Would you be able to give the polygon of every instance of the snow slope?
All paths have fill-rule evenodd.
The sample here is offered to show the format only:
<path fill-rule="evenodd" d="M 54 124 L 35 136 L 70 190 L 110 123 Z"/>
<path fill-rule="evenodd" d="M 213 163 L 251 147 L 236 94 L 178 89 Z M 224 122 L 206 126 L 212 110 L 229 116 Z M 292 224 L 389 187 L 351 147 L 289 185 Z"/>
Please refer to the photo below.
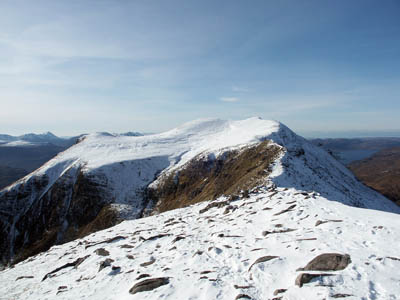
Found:
<path fill-rule="evenodd" d="M 97 299 L 228 299 L 288 299 L 294 300 L 315 299 L 400 299 L 400 259 L 398 246 L 400 242 L 400 215 L 352 207 L 325 198 L 314 192 L 309 193 L 292 188 L 274 188 L 274 183 L 270 182 L 252 192 L 249 198 L 231 202 L 227 213 L 227 206 L 212 208 L 202 213 L 208 202 L 150 217 L 137 220 L 126 221 L 112 228 L 90 235 L 84 239 L 53 247 L 49 250 L 0 273 L 0 299 Z M 328 271 L 333 276 L 316 278 L 301 287 L 295 285 L 295 279 L 302 271 L 295 271 L 320 254 L 331 252 L 350 255 L 352 261 L 343 271 Z M 153 290 L 140 292 L 133 295 L 128 292 L 135 284 L 147 278 L 168 277 L 169 283 Z M 45 276 L 57 268 L 88 256 L 80 265 L 67 267 Z M 267 256 L 278 256 L 270 260 L 252 265 L 260 258 Z M 100 270 L 100 265 L 107 259 L 112 259 L 111 264 Z M 99 248 L 105 248 L 106 256 L 95 254 Z M 287 290 L 275 296 L 274 292 L 279 289 Z M 316 221 L 329 221 L 317 226 Z M 227 200 L 223 196 L 218 201 Z M 314 274 L 322 272 L 309 271 Z"/>

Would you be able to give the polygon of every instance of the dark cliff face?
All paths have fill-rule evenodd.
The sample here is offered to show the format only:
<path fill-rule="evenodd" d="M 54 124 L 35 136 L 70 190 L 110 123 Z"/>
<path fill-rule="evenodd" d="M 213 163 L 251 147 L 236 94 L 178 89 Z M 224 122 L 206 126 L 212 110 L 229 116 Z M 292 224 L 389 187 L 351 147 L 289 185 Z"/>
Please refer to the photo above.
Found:
<path fill-rule="evenodd" d="M 54 183 L 49 187 L 48 179 L 46 175 L 39 177 L 33 177 L 24 184 L 15 189 L 5 192 L 0 197 L 0 256 L 3 263 L 18 262 L 38 253 L 49 249 L 52 245 L 67 242 L 95 231 L 115 225 L 118 221 L 118 214 L 110 208 L 111 197 L 107 189 L 107 178 L 96 176 L 96 178 L 86 175 L 79 169 L 72 168 L 64 174 Z"/>
<path fill-rule="evenodd" d="M 264 141 L 254 146 L 240 150 L 228 151 L 216 158 L 208 156 L 195 158 L 189 162 L 182 168 L 170 174 L 159 177 L 159 184 L 155 187 L 148 190 L 149 197 L 155 204 L 152 214 L 168 211 L 172 209 L 181 208 L 196 203 L 217 198 L 222 195 L 233 196 L 244 193 L 262 183 L 262 181 L 269 173 L 271 164 L 278 156 L 282 149 L 268 141 Z"/>

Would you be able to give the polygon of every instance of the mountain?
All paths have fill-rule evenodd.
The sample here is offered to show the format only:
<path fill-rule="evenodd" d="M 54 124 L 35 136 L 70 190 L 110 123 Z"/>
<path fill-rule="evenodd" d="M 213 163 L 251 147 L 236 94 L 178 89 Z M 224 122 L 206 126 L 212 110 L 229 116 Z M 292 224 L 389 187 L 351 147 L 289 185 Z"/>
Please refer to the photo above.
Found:
<path fill-rule="evenodd" d="M 96 220 L 95 211 L 101 206 L 98 201 L 105 201 L 109 213 L 124 221 L 112 227 L 51 248 L 0 272 L 0 293 L 10 299 L 240 299 L 399 299 L 400 291 L 398 272 L 400 261 L 398 246 L 400 239 L 400 207 L 358 182 L 350 172 L 323 150 L 295 134 L 281 123 L 253 118 L 241 121 L 203 120 L 190 123 L 162 134 L 140 137 L 109 136 L 100 134 L 90 135 L 46 164 L 41 169 L 1 192 L 2 227 L 13 250 L 26 251 L 33 237 L 40 238 L 56 229 L 56 239 L 76 228 L 90 224 L 90 213 Z M 78 214 L 85 215 L 87 219 L 79 219 Z M 40 236 L 41 226 L 46 233 Z M 8 208 L 2 205 L 8 201 Z"/>
<path fill-rule="evenodd" d="M 298 136 L 281 123 L 252 118 L 240 121 L 206 120 L 195 121 L 161 134 L 135 137 L 98 133 L 81 137 L 77 144 L 61 153 L 34 172 L 0 192 L 0 252 L 2 263 L 17 262 L 47 249 L 53 245 L 70 241 L 88 234 L 114 225 L 124 220 L 134 219 L 217 198 L 223 195 L 239 196 L 264 182 L 269 177 L 277 186 L 321 193 L 323 197 L 349 205 L 388 211 L 400 211 L 397 207 L 386 199 L 359 183 L 349 171 L 324 151 Z"/>
<path fill-rule="evenodd" d="M 400 147 L 394 147 L 379 151 L 370 157 L 369 158 L 354 162 L 349 165 L 350 170 L 365 184 L 379 192 L 400 205 Z"/>

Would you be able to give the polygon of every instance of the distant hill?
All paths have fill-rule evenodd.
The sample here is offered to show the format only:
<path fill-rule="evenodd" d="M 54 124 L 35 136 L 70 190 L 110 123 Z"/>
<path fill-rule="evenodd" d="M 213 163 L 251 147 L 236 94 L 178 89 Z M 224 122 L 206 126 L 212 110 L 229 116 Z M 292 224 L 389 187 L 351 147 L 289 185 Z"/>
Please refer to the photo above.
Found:
<path fill-rule="evenodd" d="M 366 138 L 338 138 L 316 139 L 309 140 L 315 145 L 319 146 L 323 148 L 327 151 L 331 153 L 340 161 L 344 164 L 348 164 L 354 161 L 361 160 L 369 157 L 375 153 L 381 150 L 394 147 L 400 147 L 400 138 L 396 137 L 370 137 Z"/>
<path fill-rule="evenodd" d="M 366 185 L 378 191 L 395 202 L 400 206 L 400 147 L 392 147 L 394 148 L 385 149 L 380 151 L 368 158 L 363 160 L 354 162 L 349 165 L 350 170 Z"/>

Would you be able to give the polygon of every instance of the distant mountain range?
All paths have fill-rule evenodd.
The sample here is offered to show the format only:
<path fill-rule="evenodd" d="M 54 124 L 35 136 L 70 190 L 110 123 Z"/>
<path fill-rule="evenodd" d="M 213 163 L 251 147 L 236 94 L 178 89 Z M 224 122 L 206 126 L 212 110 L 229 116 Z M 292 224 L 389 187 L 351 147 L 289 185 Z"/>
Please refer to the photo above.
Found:
<path fill-rule="evenodd" d="M 58 137 L 51 132 L 47 132 L 42 134 L 38 134 L 30 133 L 18 136 L 13 136 L 5 134 L 0 134 L 0 146 L 30 146 L 37 145 L 50 144 L 58 146 L 65 147 L 71 146 L 75 142 L 77 137 L 65 138 Z"/>

